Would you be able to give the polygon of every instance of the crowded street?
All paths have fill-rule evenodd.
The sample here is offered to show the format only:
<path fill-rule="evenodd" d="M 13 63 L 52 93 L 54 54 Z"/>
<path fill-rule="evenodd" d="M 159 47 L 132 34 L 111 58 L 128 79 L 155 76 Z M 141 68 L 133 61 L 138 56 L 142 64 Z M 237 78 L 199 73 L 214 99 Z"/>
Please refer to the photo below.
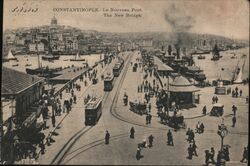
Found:
<path fill-rule="evenodd" d="M 205 150 L 209 150 L 214 147 L 216 154 L 220 148 L 220 138 L 217 132 L 218 125 L 222 123 L 222 118 L 212 117 L 207 114 L 202 116 L 202 110 L 204 103 L 209 111 L 212 105 L 205 101 L 212 99 L 212 93 L 208 93 L 213 89 L 201 89 L 200 93 L 201 97 L 200 104 L 196 107 L 188 110 L 184 109 L 179 111 L 185 116 L 186 128 L 176 131 L 172 128 L 160 123 L 160 119 L 157 115 L 157 109 L 155 103 L 155 97 L 150 98 L 152 119 L 151 124 L 146 124 L 145 115 L 139 115 L 129 110 L 129 105 L 124 106 L 123 97 L 124 93 L 128 94 L 129 101 L 139 100 L 144 101 L 144 93 L 137 93 L 137 86 L 142 82 L 144 72 L 142 67 L 136 72 L 132 72 L 131 62 L 135 63 L 137 58 L 141 59 L 140 51 L 126 53 L 125 55 L 129 57 L 125 63 L 125 67 L 120 76 L 115 81 L 114 90 L 108 93 L 107 97 L 103 103 L 103 113 L 99 121 L 95 126 L 85 129 L 84 120 L 84 113 L 83 94 L 93 93 L 104 86 L 102 83 L 90 86 L 86 92 L 80 93 L 76 93 L 78 97 L 77 103 L 73 106 L 71 111 L 67 117 L 63 120 L 56 131 L 60 135 L 52 137 L 56 140 L 50 147 L 46 147 L 46 153 L 39 158 L 41 164 L 101 164 L 156 164 L 163 164 L 167 162 L 170 164 L 199 164 L 205 162 Z M 230 152 L 231 159 L 227 164 L 240 164 L 242 150 L 247 143 L 247 134 L 248 124 L 243 122 L 247 122 L 247 105 L 244 98 L 235 99 L 229 96 L 219 98 L 221 102 L 225 104 L 224 124 L 228 126 L 229 133 L 223 144 L 230 145 Z M 197 155 L 188 160 L 188 150 L 189 144 L 187 140 L 186 130 L 189 128 L 195 131 L 197 122 L 203 122 L 205 129 L 204 133 L 195 133 L 195 140 L 197 147 Z M 152 148 L 143 148 L 141 152 L 143 156 L 138 162 L 135 157 L 137 144 L 148 138 L 151 133 L 154 137 L 154 142 Z M 235 128 L 231 127 L 231 107 L 225 103 L 233 103 L 234 100 L 238 100 L 237 103 L 238 110 L 237 115 L 238 122 Z M 167 145 L 167 134 L 168 130 L 172 131 L 174 146 Z M 110 143 L 105 146 L 104 137 L 107 129 L 110 134 Z M 130 129 L 132 126 L 135 130 L 135 139 L 129 138 Z M 70 143 L 65 147 L 69 149 L 63 149 L 66 143 Z M 154 79 L 152 75 L 148 80 Z M 135 84 L 130 84 L 132 79 Z M 106 155 L 95 155 L 97 153 Z M 80 134 L 74 135 L 80 131 Z M 248 88 L 243 86 L 241 88 Z M 242 90 L 246 93 L 248 91 Z M 177 160 L 170 160 L 174 158 Z"/>

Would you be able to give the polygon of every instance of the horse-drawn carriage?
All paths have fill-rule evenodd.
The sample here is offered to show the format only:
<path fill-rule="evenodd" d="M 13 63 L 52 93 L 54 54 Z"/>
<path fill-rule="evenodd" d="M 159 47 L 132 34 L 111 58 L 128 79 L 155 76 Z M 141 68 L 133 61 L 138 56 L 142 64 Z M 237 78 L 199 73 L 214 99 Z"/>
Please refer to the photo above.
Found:
<path fill-rule="evenodd" d="M 224 105 L 220 103 L 215 103 L 217 104 L 214 104 L 212 109 L 210 113 L 211 116 L 222 116 L 224 112 L 224 108 L 223 110 Z"/>
<path fill-rule="evenodd" d="M 175 114 L 172 116 L 168 115 L 165 113 L 160 113 L 159 115 L 161 119 L 162 122 L 170 127 L 172 127 L 176 129 L 184 128 L 185 130 L 186 126 L 186 123 L 184 121 L 184 116 L 180 114 Z"/>
<path fill-rule="evenodd" d="M 142 102 L 137 102 L 139 101 L 131 102 L 130 100 L 129 104 L 130 106 L 130 110 L 141 115 L 146 114 L 147 113 L 146 108 L 146 103 Z"/>

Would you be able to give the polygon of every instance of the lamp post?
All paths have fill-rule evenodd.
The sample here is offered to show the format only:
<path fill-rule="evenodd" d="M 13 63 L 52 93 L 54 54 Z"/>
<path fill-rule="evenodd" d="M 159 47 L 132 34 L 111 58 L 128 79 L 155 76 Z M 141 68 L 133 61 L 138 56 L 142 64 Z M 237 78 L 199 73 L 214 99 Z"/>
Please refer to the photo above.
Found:
<path fill-rule="evenodd" d="M 227 128 L 224 124 L 222 120 L 222 124 L 218 126 L 218 134 L 221 138 L 221 153 L 223 149 L 223 142 L 225 137 L 227 136 L 228 132 Z"/>

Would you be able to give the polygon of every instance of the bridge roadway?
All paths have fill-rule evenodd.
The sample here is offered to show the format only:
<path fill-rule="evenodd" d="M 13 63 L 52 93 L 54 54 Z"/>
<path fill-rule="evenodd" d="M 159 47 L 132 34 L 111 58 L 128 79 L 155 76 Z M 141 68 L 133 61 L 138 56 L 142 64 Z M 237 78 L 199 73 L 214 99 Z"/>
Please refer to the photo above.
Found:
<path fill-rule="evenodd" d="M 188 144 L 185 138 L 185 129 L 176 132 L 171 129 L 174 137 L 174 146 L 170 146 L 166 145 L 166 138 L 167 130 L 170 128 L 159 123 L 159 118 L 153 116 L 152 124 L 148 125 L 145 124 L 145 116 L 137 115 L 129 110 L 129 106 L 123 106 L 122 97 L 125 91 L 129 95 L 129 100 L 138 99 L 143 99 L 143 94 L 137 94 L 137 86 L 142 80 L 143 71 L 139 68 L 139 72 L 132 72 L 132 68 L 130 61 L 135 62 L 136 57 L 140 56 L 139 52 L 127 53 L 129 57 L 125 62 L 125 66 L 120 76 L 116 78 L 114 88 L 111 92 L 104 94 L 102 81 L 88 90 L 99 95 L 104 95 L 103 109 L 103 113 L 98 123 L 92 127 L 84 127 L 84 120 L 83 101 L 79 102 L 66 120 L 61 124 L 59 134 L 55 140 L 61 143 L 55 144 L 52 153 L 48 150 L 45 155 L 51 155 L 50 157 L 41 159 L 39 163 L 44 164 L 78 164 L 97 165 L 101 164 L 110 165 L 116 164 L 121 165 L 141 165 L 145 164 L 156 165 L 200 165 L 204 164 L 205 157 L 204 150 L 214 147 L 217 155 L 220 145 L 220 138 L 217 134 L 217 125 L 221 122 L 221 118 L 207 116 L 190 119 L 186 119 L 187 126 L 193 129 L 198 121 L 202 121 L 205 125 L 205 133 L 200 135 L 196 134 L 196 139 L 198 157 L 194 156 L 192 160 L 187 159 L 187 150 Z M 224 140 L 225 144 L 231 145 L 230 151 L 231 161 L 226 165 L 242 165 L 239 161 L 241 159 L 243 147 L 247 145 L 247 138 L 248 120 L 246 116 L 247 112 L 247 105 L 239 99 L 239 104 L 238 108 L 241 110 L 237 116 L 239 121 L 235 128 L 230 127 L 231 123 L 230 106 L 226 106 L 225 121 L 229 128 L 230 133 Z M 155 140 L 151 149 L 147 148 L 142 150 L 143 158 L 138 161 L 135 157 L 137 146 L 143 139 L 148 137 L 150 134 L 154 134 Z M 203 93 L 211 92 L 211 96 L 203 94 L 204 98 L 200 104 L 209 103 L 212 95 L 211 89 L 206 89 Z M 104 138 L 106 130 L 110 131 L 111 137 L 109 146 L 104 144 Z M 129 130 L 133 125 L 135 129 L 135 139 L 129 139 Z M 155 98 L 151 99 L 152 109 L 152 114 L 154 115 L 156 111 L 155 106 Z M 221 97 L 220 99 L 226 102 L 228 98 L 226 100 Z M 196 111 L 191 110 L 192 113 Z"/>

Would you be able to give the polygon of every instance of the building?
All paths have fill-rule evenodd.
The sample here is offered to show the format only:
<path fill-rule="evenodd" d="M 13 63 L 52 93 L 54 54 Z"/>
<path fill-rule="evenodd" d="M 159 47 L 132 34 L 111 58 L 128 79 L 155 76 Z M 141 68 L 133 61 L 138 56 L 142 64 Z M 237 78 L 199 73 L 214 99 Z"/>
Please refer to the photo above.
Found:
<path fill-rule="evenodd" d="M 195 105 L 195 92 L 199 91 L 198 89 L 185 78 L 184 77 L 179 75 L 173 81 L 172 83 L 171 81 L 169 85 L 170 99 L 171 106 L 174 103 L 180 107 L 180 108 L 184 108 L 191 107 Z"/>
<path fill-rule="evenodd" d="M 4 103 L 2 107 L 3 112 L 4 116 L 4 134 L 2 138 L 3 148 L 4 152 L 2 151 L 3 154 L 6 155 L 6 159 L 12 158 L 13 152 L 14 151 L 10 150 L 13 146 L 16 137 L 21 142 L 27 142 L 28 138 L 32 138 L 35 133 L 41 130 L 42 123 L 37 123 L 37 118 L 40 117 L 41 112 L 41 108 L 36 102 L 41 98 L 43 91 L 43 78 L 38 77 L 29 75 L 18 71 L 3 67 L 2 70 L 1 93 L 1 102 Z M 3 160 L 5 159 L 3 156 Z"/>
<path fill-rule="evenodd" d="M 56 17 L 54 16 L 51 20 L 51 26 L 57 26 L 58 23 Z"/>
<path fill-rule="evenodd" d="M 36 51 L 40 52 L 44 52 L 45 50 L 44 44 L 41 42 L 36 43 L 38 44 L 34 43 L 30 43 L 28 46 L 29 48 L 29 52 L 38 52 Z"/>
<path fill-rule="evenodd" d="M 158 57 L 154 56 L 153 59 L 154 57 L 154 64 L 156 65 L 156 69 L 160 76 L 169 76 L 170 73 L 175 71 L 170 67 L 162 62 Z"/>

